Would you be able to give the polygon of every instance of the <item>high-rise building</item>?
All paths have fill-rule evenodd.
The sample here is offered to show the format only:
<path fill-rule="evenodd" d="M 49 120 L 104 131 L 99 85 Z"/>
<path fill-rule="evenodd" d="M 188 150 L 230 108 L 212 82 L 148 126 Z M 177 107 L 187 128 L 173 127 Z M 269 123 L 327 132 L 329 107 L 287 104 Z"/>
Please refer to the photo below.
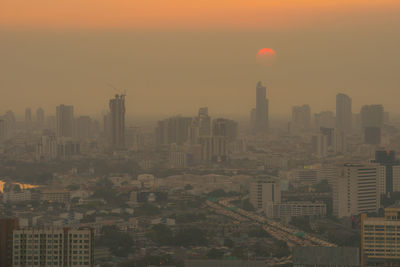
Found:
<path fill-rule="evenodd" d="M 36 147 L 36 159 L 39 160 L 52 160 L 56 158 L 57 158 L 57 140 L 56 136 L 52 135 L 46 135 L 42 136 L 39 142 Z"/>
<path fill-rule="evenodd" d="M 344 133 L 340 131 L 336 128 L 330 128 L 320 127 L 320 133 L 326 136 L 327 137 L 327 141 L 328 151 L 334 153 L 342 153 L 346 151 L 346 137 Z"/>
<path fill-rule="evenodd" d="M 366 144 L 375 145 L 379 145 L 381 142 L 381 128 L 379 127 L 366 127 L 363 129 L 364 143 Z"/>
<path fill-rule="evenodd" d="M 115 95 L 115 98 L 110 100 L 109 104 L 110 110 L 111 141 L 111 145 L 113 149 L 125 149 L 125 95 Z"/>
<path fill-rule="evenodd" d="M 396 205 L 385 208 L 384 217 L 370 217 L 366 214 L 361 214 L 361 256 L 362 266 L 399 266 L 400 260 L 400 205 Z"/>
<path fill-rule="evenodd" d="M 25 111 L 25 126 L 29 128 L 30 127 L 32 126 L 32 115 L 31 108 L 26 108 Z"/>
<path fill-rule="evenodd" d="M 318 129 L 321 127 L 330 128 L 334 128 L 335 126 L 335 120 L 334 113 L 331 111 L 322 111 L 318 113 L 315 113 L 315 116 L 314 114 L 316 128 Z"/>
<path fill-rule="evenodd" d="M 361 126 L 363 130 L 367 127 L 377 127 L 381 128 L 383 126 L 384 116 L 384 109 L 382 105 L 363 105 L 361 109 L 360 116 L 361 114 Z"/>
<path fill-rule="evenodd" d="M 279 184 L 274 178 L 270 177 L 259 177 L 250 182 L 250 202 L 254 207 L 255 209 L 259 210 L 261 209 L 265 211 L 269 203 L 273 203 L 276 204 L 281 202 L 281 192 Z"/>
<path fill-rule="evenodd" d="M 56 107 L 56 128 L 57 136 L 60 137 L 73 137 L 74 114 L 73 110 L 73 106 L 61 105 Z"/>
<path fill-rule="evenodd" d="M 208 114 L 208 107 L 203 107 L 199 109 L 197 120 L 198 120 L 199 136 L 210 136 L 211 134 L 211 118 Z"/>
<path fill-rule="evenodd" d="M 348 96 L 344 94 L 340 93 L 336 95 L 336 126 L 339 131 L 348 132 L 350 132 L 352 128 L 352 99 Z"/>
<path fill-rule="evenodd" d="M 38 108 L 36 111 L 36 118 L 37 124 L 39 127 L 43 127 L 45 123 L 45 113 L 43 109 L 42 108 Z"/>
<path fill-rule="evenodd" d="M 262 84 L 260 80 L 257 84 L 256 89 L 256 98 L 255 119 L 255 123 L 254 127 L 256 132 L 264 132 L 268 129 L 269 117 L 269 102 L 266 96 L 267 95 L 266 88 Z"/>
<path fill-rule="evenodd" d="M 374 163 L 378 163 L 381 165 L 380 190 L 383 195 L 384 194 L 399 191 L 400 177 L 400 161 L 396 159 L 395 151 L 391 150 L 379 150 L 375 152 L 375 158 Z"/>
<path fill-rule="evenodd" d="M 237 122 L 233 121 L 233 120 L 221 118 L 218 118 L 213 120 L 213 126 L 212 128 L 213 136 L 221 136 L 226 137 L 231 141 L 235 140 L 237 137 L 238 131 L 238 127 Z"/>
<path fill-rule="evenodd" d="M 205 162 L 215 162 L 226 161 L 227 157 L 228 157 L 227 138 L 222 136 L 209 136 L 205 137 L 199 137 L 199 143 L 201 146 L 201 160 Z"/>
<path fill-rule="evenodd" d="M 13 267 L 32 266 L 47 266 L 74 267 L 94 266 L 94 233 L 92 229 L 86 228 L 77 229 L 63 228 L 62 229 L 54 228 L 42 229 L 29 228 L 25 229 L 18 229 L 13 231 Z"/>
<path fill-rule="evenodd" d="M 18 226 L 18 219 L 12 218 L 0 218 L 0 266 L 13 266 L 13 232 Z"/>
<path fill-rule="evenodd" d="M 309 130 L 311 125 L 310 126 L 311 118 L 311 110 L 309 105 L 303 105 L 301 106 L 294 106 L 292 109 L 292 117 L 291 126 L 294 131 L 302 131 Z"/>
<path fill-rule="evenodd" d="M 192 118 L 190 117 L 175 116 L 164 120 L 159 121 L 156 128 L 156 141 L 157 145 L 165 145 L 174 144 L 181 145 L 190 140 L 190 136 L 192 124 Z"/>
<path fill-rule="evenodd" d="M 362 213 L 377 212 L 380 206 L 379 172 L 379 165 L 372 164 L 368 165 L 358 164 L 345 164 L 337 181 L 337 186 L 334 186 L 333 201 L 333 213 L 338 217 L 348 217 L 354 215 L 358 215 Z"/>
<path fill-rule="evenodd" d="M 328 137 L 325 135 L 321 133 L 317 133 L 312 136 L 312 152 L 316 157 L 321 158 L 326 157 L 328 154 Z"/>

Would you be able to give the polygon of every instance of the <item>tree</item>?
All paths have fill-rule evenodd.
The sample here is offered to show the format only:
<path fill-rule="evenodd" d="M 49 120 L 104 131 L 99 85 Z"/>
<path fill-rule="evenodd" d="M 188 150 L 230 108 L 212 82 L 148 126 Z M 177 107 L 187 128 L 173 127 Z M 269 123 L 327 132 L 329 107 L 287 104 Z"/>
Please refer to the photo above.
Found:
<path fill-rule="evenodd" d="M 249 237 L 263 238 L 267 238 L 271 237 L 269 233 L 264 230 L 261 226 L 257 226 L 257 227 L 249 231 L 248 234 Z"/>
<path fill-rule="evenodd" d="M 231 248 L 235 247 L 234 246 L 234 241 L 232 239 L 226 238 L 224 240 L 224 246 Z"/>
<path fill-rule="evenodd" d="M 175 239 L 175 245 L 180 246 L 198 246 L 207 245 L 208 241 L 206 237 L 204 232 L 198 228 L 192 227 L 193 228 L 182 229 L 176 234 Z"/>
<path fill-rule="evenodd" d="M 224 252 L 220 250 L 213 248 L 211 249 L 207 252 L 207 258 L 210 259 L 222 259 L 222 258 L 224 254 Z"/>
<path fill-rule="evenodd" d="M 118 257 L 126 257 L 132 252 L 133 242 L 132 238 L 128 235 L 117 230 L 115 226 L 106 226 L 102 228 L 102 236 L 97 240 L 96 244 L 110 248 L 109 249 L 112 254 Z"/>
<path fill-rule="evenodd" d="M 155 242 L 161 245 L 171 245 L 174 243 L 173 238 L 173 234 L 169 227 L 164 224 L 158 224 L 154 226 L 153 226 L 149 233 L 148 232 L 148 237 Z"/>
<path fill-rule="evenodd" d="M 286 242 L 281 240 L 276 240 L 273 247 L 274 249 L 273 253 L 275 257 L 281 258 L 282 257 L 289 256 L 291 253 L 288 246 Z"/>

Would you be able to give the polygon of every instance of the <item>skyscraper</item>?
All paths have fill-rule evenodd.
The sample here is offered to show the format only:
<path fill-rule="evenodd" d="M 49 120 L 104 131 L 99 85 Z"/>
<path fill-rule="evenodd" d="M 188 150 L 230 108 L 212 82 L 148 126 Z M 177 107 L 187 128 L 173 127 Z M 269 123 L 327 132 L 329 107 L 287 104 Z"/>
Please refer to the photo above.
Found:
<path fill-rule="evenodd" d="M 109 103 L 110 111 L 110 116 L 111 136 L 111 145 L 113 149 L 125 149 L 125 95 L 120 95 L 116 94 L 115 98 L 111 99 Z"/>
<path fill-rule="evenodd" d="M 208 107 L 203 107 L 199 109 L 198 116 L 197 121 L 198 119 L 199 132 L 199 136 L 210 136 L 211 134 L 211 118 L 208 114 Z"/>
<path fill-rule="evenodd" d="M 32 126 L 32 115 L 31 110 L 30 108 L 26 108 L 25 111 L 25 126 L 29 128 L 30 127 Z"/>
<path fill-rule="evenodd" d="M 45 113 L 43 109 L 42 108 L 38 108 L 36 111 L 36 116 L 37 124 L 39 127 L 43 127 L 45 123 Z"/>
<path fill-rule="evenodd" d="M 292 126 L 293 130 L 300 131 L 310 130 L 311 116 L 311 110 L 309 105 L 305 104 L 306 105 L 298 106 L 294 106 L 292 109 Z"/>
<path fill-rule="evenodd" d="M 56 126 L 57 136 L 60 137 L 73 137 L 73 127 L 74 121 L 73 106 L 61 105 L 56 108 Z"/>
<path fill-rule="evenodd" d="M 266 88 L 262 84 L 260 80 L 257 84 L 256 89 L 256 102 L 255 119 L 255 123 L 254 127 L 256 132 L 265 132 L 268 128 L 268 120 L 269 114 L 268 110 L 269 102 L 267 98 L 266 97 Z"/>
<path fill-rule="evenodd" d="M 341 131 L 346 132 L 350 132 L 352 128 L 352 99 L 348 96 L 344 94 L 340 93 L 336 95 L 336 127 Z"/>
<path fill-rule="evenodd" d="M 384 109 L 382 105 L 363 105 L 360 112 L 361 116 L 361 125 L 363 130 L 367 127 L 379 127 L 379 128 L 383 126 L 384 116 Z"/>

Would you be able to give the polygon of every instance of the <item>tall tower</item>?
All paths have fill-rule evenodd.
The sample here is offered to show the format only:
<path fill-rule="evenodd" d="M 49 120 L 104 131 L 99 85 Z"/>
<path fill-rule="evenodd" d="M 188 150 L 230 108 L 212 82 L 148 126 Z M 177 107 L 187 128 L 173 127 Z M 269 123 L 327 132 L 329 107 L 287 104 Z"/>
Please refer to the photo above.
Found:
<path fill-rule="evenodd" d="M 341 131 L 346 132 L 350 132 L 352 127 L 352 99 L 348 96 L 344 94 L 340 93 L 336 95 L 336 127 Z"/>
<path fill-rule="evenodd" d="M 32 113 L 30 108 L 26 108 L 25 111 L 25 124 L 27 128 L 28 126 L 28 128 L 32 126 Z"/>
<path fill-rule="evenodd" d="M 265 132 L 268 128 L 268 107 L 269 103 L 267 98 L 266 97 L 266 88 L 262 84 L 260 80 L 257 84 L 256 89 L 256 99 L 255 120 L 255 131 L 258 132 Z"/>
<path fill-rule="evenodd" d="M 115 98 L 111 99 L 109 103 L 110 111 L 110 116 L 111 136 L 111 145 L 113 149 L 125 149 L 125 95 L 120 95 L 116 94 Z"/>
<path fill-rule="evenodd" d="M 74 119 L 73 106 L 62 105 L 58 105 L 56 109 L 56 128 L 57 136 L 60 137 L 73 137 L 73 129 Z"/>
<path fill-rule="evenodd" d="M 36 112 L 36 117 L 37 123 L 39 127 L 43 127 L 45 123 L 45 113 L 43 109 L 42 108 L 38 108 Z"/>

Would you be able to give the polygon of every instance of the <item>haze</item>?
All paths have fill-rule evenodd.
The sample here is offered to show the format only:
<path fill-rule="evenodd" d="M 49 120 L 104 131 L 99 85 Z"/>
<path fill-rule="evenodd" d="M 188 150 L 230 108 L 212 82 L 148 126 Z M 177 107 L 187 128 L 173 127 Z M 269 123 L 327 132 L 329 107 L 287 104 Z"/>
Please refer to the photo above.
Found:
<path fill-rule="evenodd" d="M 383 104 L 388 111 L 398 112 L 399 80 L 398 70 L 400 39 L 398 33 L 400 29 L 400 4 L 396 1 L 332 1 L 328 2 L 299 0 L 281 1 L 186 1 L 53 1 L 3 0 L 0 6 L 0 68 L 1 114 L 9 108 L 22 115 L 26 107 L 42 107 L 52 113 L 59 103 L 74 104 L 77 113 L 96 114 L 107 107 L 109 98 L 116 93 L 106 82 L 127 91 L 127 114 L 132 115 L 150 115 L 195 113 L 198 106 L 208 106 L 213 113 L 247 116 L 254 102 L 254 90 L 256 82 L 261 79 L 266 85 L 272 115 L 289 114 L 292 105 L 309 103 L 313 112 L 335 108 L 335 96 L 339 91 L 352 96 L 354 112 L 359 112 L 361 104 Z M 270 69 L 261 69 L 256 63 L 255 57 L 258 50 L 264 47 L 273 48 L 277 53 L 277 61 Z"/>

